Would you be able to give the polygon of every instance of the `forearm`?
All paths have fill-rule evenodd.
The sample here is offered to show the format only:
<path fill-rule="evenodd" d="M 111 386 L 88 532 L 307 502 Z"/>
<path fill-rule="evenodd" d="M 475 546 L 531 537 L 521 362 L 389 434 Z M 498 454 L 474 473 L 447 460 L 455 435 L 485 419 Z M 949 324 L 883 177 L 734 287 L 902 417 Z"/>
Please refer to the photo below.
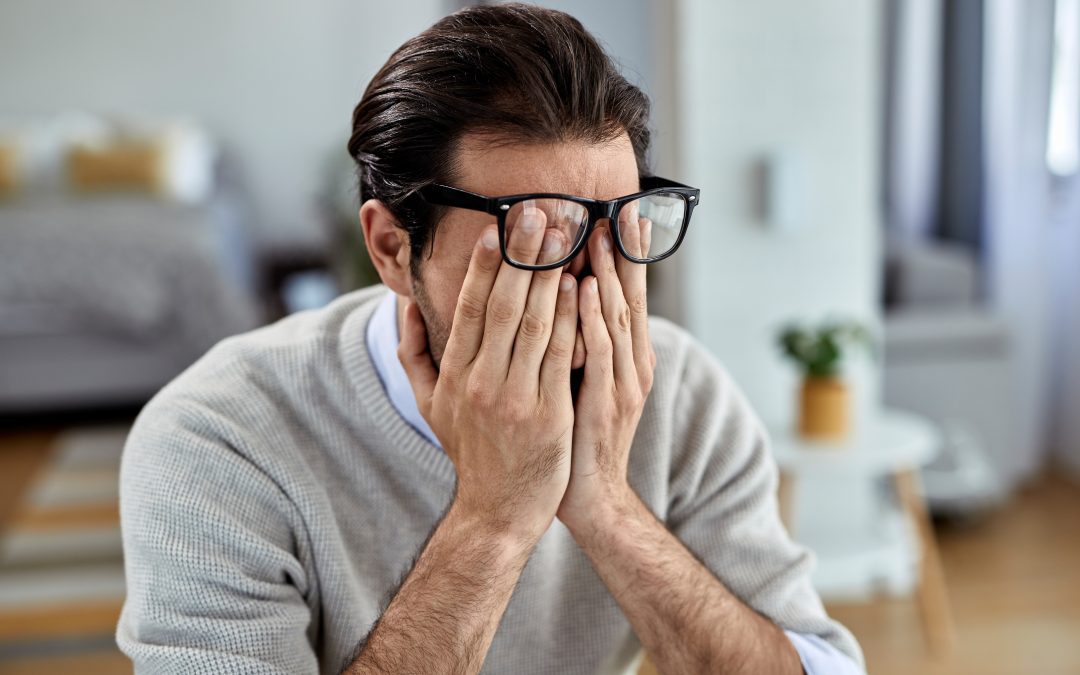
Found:
<path fill-rule="evenodd" d="M 522 540 L 491 529 L 487 524 L 467 517 L 453 506 L 433 534 L 414 567 L 364 643 L 357 656 L 344 672 L 352 674 L 398 673 L 478 673 L 513 590 L 535 542 Z"/>
<path fill-rule="evenodd" d="M 711 672 L 736 673 L 802 673 L 798 654 L 781 629 L 736 598 L 658 521 L 632 490 L 627 489 L 624 495 L 609 501 L 585 523 L 566 523 L 622 609 L 658 669 L 666 674 Z"/>

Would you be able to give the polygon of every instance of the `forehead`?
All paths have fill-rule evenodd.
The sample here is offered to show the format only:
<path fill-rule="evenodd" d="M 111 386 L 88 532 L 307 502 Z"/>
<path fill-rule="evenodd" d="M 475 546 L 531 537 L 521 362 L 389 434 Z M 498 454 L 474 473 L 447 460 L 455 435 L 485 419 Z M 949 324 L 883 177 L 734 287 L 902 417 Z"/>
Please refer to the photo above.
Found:
<path fill-rule="evenodd" d="M 534 192 L 549 192 L 570 194 L 595 199 L 607 200 L 636 192 L 638 188 L 638 175 L 635 155 L 628 135 L 624 133 L 608 142 L 598 143 L 571 141 L 552 143 L 524 143 L 484 134 L 467 133 L 457 145 L 456 187 L 488 196 L 498 196 Z"/>

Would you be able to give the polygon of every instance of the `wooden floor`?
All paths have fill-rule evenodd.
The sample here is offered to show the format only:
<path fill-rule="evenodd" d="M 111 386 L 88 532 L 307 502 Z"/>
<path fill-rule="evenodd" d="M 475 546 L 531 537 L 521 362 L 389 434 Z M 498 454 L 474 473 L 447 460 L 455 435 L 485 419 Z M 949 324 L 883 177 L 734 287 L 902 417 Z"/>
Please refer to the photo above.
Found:
<path fill-rule="evenodd" d="M 1018 493 L 1006 508 L 978 523 L 963 526 L 938 526 L 938 536 L 949 595 L 957 629 L 957 642 L 953 655 L 944 659 L 932 659 L 925 648 L 914 603 L 906 600 L 885 601 L 849 606 L 829 606 L 829 613 L 850 627 L 862 643 L 870 672 L 876 675 L 908 674 L 1053 675 L 1080 674 L 1080 485 L 1050 474 Z"/>
<path fill-rule="evenodd" d="M 830 613 L 851 628 L 864 648 L 870 672 L 876 675 L 910 674 L 933 675 L 1028 675 L 1080 675 L 1080 485 L 1050 474 L 1016 495 L 1006 508 L 975 524 L 939 528 L 939 541 L 958 637 L 954 653 L 946 659 L 931 659 L 922 638 L 915 604 L 909 600 L 881 600 L 866 604 L 829 606 Z M 120 606 L 59 606 L 31 612 L 0 611 L 0 675 L 77 672 L 92 675 L 131 673 L 130 664 L 110 645 Z M 10 514 L 29 479 L 42 464 L 52 433 L 0 434 L 0 528 Z M 65 641 L 68 646 L 47 657 L 20 656 L 19 645 L 28 641 L 53 641 Z M 71 645 L 83 645 L 82 651 L 72 651 Z"/>

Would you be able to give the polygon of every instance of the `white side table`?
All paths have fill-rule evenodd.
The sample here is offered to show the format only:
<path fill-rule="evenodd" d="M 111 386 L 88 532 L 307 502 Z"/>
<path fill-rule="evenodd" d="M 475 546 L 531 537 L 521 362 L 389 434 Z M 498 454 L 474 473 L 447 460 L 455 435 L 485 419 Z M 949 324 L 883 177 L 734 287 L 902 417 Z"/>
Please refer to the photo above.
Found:
<path fill-rule="evenodd" d="M 834 443 L 804 440 L 790 429 L 771 428 L 773 452 L 781 471 L 780 494 L 781 516 L 794 537 L 814 551 L 819 561 L 814 581 L 824 596 L 860 595 L 862 590 L 884 584 L 896 588 L 905 584 L 895 578 L 912 565 L 917 569 L 916 591 L 925 636 L 933 652 L 946 653 L 953 643 L 954 630 L 936 540 L 918 482 L 918 469 L 933 460 L 941 448 L 941 435 L 935 426 L 924 417 L 894 410 L 884 410 L 844 442 Z M 878 486 L 885 478 L 894 489 L 896 501 L 883 500 Z"/>

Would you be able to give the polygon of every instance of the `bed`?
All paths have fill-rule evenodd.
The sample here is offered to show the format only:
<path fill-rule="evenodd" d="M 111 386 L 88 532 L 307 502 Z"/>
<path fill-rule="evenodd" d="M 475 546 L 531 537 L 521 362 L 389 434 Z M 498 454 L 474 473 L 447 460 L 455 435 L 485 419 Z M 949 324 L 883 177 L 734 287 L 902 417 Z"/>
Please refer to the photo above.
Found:
<path fill-rule="evenodd" d="M 256 327 L 261 321 L 256 285 L 256 246 L 239 191 L 221 186 L 203 204 L 187 204 L 138 195 L 63 196 L 43 197 L 0 203 L 0 421 L 65 412 L 140 405 L 221 338 Z"/>

